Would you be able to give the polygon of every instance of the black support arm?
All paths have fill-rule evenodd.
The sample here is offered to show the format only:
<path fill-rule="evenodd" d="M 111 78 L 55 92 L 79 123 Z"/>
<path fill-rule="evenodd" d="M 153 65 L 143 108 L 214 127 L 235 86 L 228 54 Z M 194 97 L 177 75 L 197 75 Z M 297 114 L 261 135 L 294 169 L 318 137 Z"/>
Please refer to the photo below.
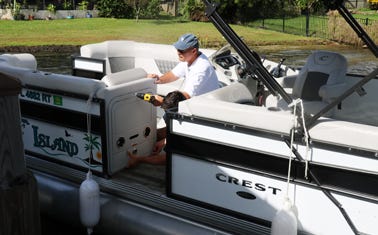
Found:
<path fill-rule="evenodd" d="M 323 2 L 328 8 L 329 9 L 333 10 L 337 10 L 340 14 L 351 27 L 355 32 L 367 46 L 372 52 L 377 58 L 378 56 L 378 48 L 376 44 L 374 42 L 364 30 L 361 26 L 352 15 L 346 8 L 344 4 L 345 0 L 323 0 Z"/>
<path fill-rule="evenodd" d="M 344 5 L 339 5 L 339 7 L 337 9 L 340 14 L 346 21 L 361 39 L 376 57 L 378 57 L 378 48 L 376 44 L 369 36 L 361 26 L 351 14 L 345 7 Z"/>

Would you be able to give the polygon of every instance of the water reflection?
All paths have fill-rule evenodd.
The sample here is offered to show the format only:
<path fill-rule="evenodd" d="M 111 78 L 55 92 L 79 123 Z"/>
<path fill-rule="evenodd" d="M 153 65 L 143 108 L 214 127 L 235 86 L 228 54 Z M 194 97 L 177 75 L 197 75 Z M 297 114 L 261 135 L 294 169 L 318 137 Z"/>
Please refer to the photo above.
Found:
<path fill-rule="evenodd" d="M 261 57 L 269 60 L 278 61 L 282 58 L 286 58 L 285 64 L 294 68 L 304 66 L 307 57 L 315 50 L 328 50 L 338 52 L 346 56 L 349 66 L 349 72 L 361 74 L 367 74 L 378 66 L 378 59 L 367 49 L 358 49 L 342 46 L 329 46 L 329 45 L 317 47 L 311 46 L 279 46 L 266 46 L 253 48 L 261 55 Z M 35 53 L 39 70 L 48 72 L 64 74 L 72 74 L 72 60 L 71 56 L 78 53 L 74 51 L 71 53 Z"/>
<path fill-rule="evenodd" d="M 325 50 L 337 52 L 343 55 L 347 58 L 348 64 L 349 65 L 348 72 L 352 73 L 363 74 L 367 74 L 373 70 L 378 67 L 378 59 L 367 49 L 360 48 L 360 49 L 337 45 L 333 46 L 326 45 L 326 46 L 315 47 L 311 46 L 303 47 L 291 47 L 279 48 L 279 46 L 271 48 L 269 47 L 264 47 L 256 48 L 261 55 L 265 55 L 268 60 L 278 61 L 282 58 L 286 58 L 285 63 L 290 66 L 296 68 L 304 65 L 307 57 L 315 50 Z"/>
<path fill-rule="evenodd" d="M 72 72 L 72 58 L 71 56 L 77 52 L 67 53 L 54 53 L 48 52 L 50 53 L 45 53 L 41 52 L 43 53 L 35 53 L 34 56 L 36 57 L 38 70 L 47 72 L 63 74 L 71 74 Z"/>

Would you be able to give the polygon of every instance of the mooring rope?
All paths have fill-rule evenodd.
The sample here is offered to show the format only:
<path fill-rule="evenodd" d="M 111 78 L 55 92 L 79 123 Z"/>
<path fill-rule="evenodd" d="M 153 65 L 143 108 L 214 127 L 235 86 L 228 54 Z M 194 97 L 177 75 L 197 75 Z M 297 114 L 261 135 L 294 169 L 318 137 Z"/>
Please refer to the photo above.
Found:
<path fill-rule="evenodd" d="M 301 115 L 300 117 L 302 124 L 304 132 L 304 139 L 306 147 L 305 162 L 305 178 L 308 179 L 308 174 L 307 176 L 308 168 L 308 154 L 310 150 L 309 141 L 309 137 L 305 122 L 303 102 L 301 99 L 295 99 L 290 105 L 289 103 L 289 107 L 293 107 L 293 127 L 291 132 L 290 141 L 290 151 L 288 172 L 287 183 L 287 190 L 288 192 L 291 170 L 291 162 L 293 157 L 294 151 L 293 152 L 295 130 L 298 126 L 297 111 L 297 105 L 299 104 L 301 108 Z"/>
<path fill-rule="evenodd" d="M 319 188 L 334 204 L 339 210 L 350 227 L 354 234 L 361 234 L 356 227 L 346 211 L 343 207 L 341 203 L 339 203 L 337 199 L 333 196 L 329 190 L 321 186 L 321 184 L 315 174 L 308 167 L 308 163 L 309 141 L 309 136 L 306 128 L 304 116 L 303 102 L 299 99 L 295 99 L 289 106 L 290 107 L 294 106 L 293 113 L 294 113 L 293 118 L 294 126 L 291 132 L 290 144 L 288 140 L 285 141 L 288 146 L 290 145 L 290 150 L 291 150 L 289 162 L 289 166 L 287 184 L 287 193 L 288 193 L 291 168 L 291 160 L 293 153 L 300 162 L 304 161 L 306 165 L 305 170 L 305 176 L 307 180 L 307 173 L 309 172 L 311 178 L 314 182 Z M 306 144 L 306 159 L 303 159 L 300 154 L 294 146 L 294 140 L 295 128 L 297 127 L 296 106 L 300 102 L 302 110 L 301 117 L 303 125 L 304 136 Z"/>
<path fill-rule="evenodd" d="M 93 97 L 93 93 L 91 93 L 87 101 L 87 133 L 88 137 L 89 151 L 90 149 L 89 156 L 89 163 L 88 170 L 90 173 L 91 167 L 91 162 L 93 155 L 92 149 L 91 130 L 91 105 Z"/>

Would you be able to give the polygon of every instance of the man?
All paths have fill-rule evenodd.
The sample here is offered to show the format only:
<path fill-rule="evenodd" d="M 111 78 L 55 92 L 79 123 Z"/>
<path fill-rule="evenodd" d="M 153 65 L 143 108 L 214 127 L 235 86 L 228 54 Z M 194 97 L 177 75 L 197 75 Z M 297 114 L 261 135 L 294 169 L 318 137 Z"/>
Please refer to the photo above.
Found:
<path fill-rule="evenodd" d="M 173 44 L 177 51 L 180 63 L 177 65 L 170 71 L 160 76 L 156 74 L 148 74 L 148 77 L 155 79 L 155 84 L 162 84 L 175 81 L 181 77 L 185 78 L 183 87 L 181 91 L 177 91 L 174 93 L 182 95 L 182 99 L 176 102 L 177 108 L 179 101 L 203 94 L 219 88 L 218 78 L 212 65 L 208 59 L 203 53 L 199 51 L 199 43 L 197 37 L 192 34 L 185 34 L 179 37 L 178 41 Z M 160 153 L 165 144 L 166 128 L 162 128 L 157 131 L 159 136 L 161 135 L 163 139 L 158 139 L 153 151 L 152 155 L 139 157 L 128 152 L 129 160 L 128 167 L 131 167 L 141 162 L 153 164 L 165 164 L 166 157 L 165 153 Z M 152 105 L 159 106 L 163 104 L 163 97 L 156 95 Z M 181 98 L 175 97 L 176 100 Z"/>
<path fill-rule="evenodd" d="M 175 81 L 181 77 L 185 78 L 183 87 L 181 91 L 187 99 L 191 97 L 203 94 L 219 88 L 218 78 L 212 65 L 208 59 L 203 53 L 199 51 L 199 43 L 197 37 L 192 34 L 185 34 L 180 36 L 177 42 L 173 44 L 177 51 L 180 62 L 175 68 L 161 76 L 154 74 L 148 74 L 148 77 L 155 79 L 155 84 L 162 84 Z M 162 97 L 155 97 L 159 101 L 154 104 L 156 105 L 160 105 L 162 101 Z"/>

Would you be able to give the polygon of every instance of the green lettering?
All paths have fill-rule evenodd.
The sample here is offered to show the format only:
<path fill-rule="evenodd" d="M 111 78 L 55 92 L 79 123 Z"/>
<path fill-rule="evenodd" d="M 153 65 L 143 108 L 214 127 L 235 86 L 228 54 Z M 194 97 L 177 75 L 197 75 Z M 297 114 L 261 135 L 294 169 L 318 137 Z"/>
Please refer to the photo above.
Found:
<path fill-rule="evenodd" d="M 34 143 L 33 145 L 37 147 L 40 147 L 38 140 L 38 127 L 33 125 L 32 126 L 34 139 Z"/>

